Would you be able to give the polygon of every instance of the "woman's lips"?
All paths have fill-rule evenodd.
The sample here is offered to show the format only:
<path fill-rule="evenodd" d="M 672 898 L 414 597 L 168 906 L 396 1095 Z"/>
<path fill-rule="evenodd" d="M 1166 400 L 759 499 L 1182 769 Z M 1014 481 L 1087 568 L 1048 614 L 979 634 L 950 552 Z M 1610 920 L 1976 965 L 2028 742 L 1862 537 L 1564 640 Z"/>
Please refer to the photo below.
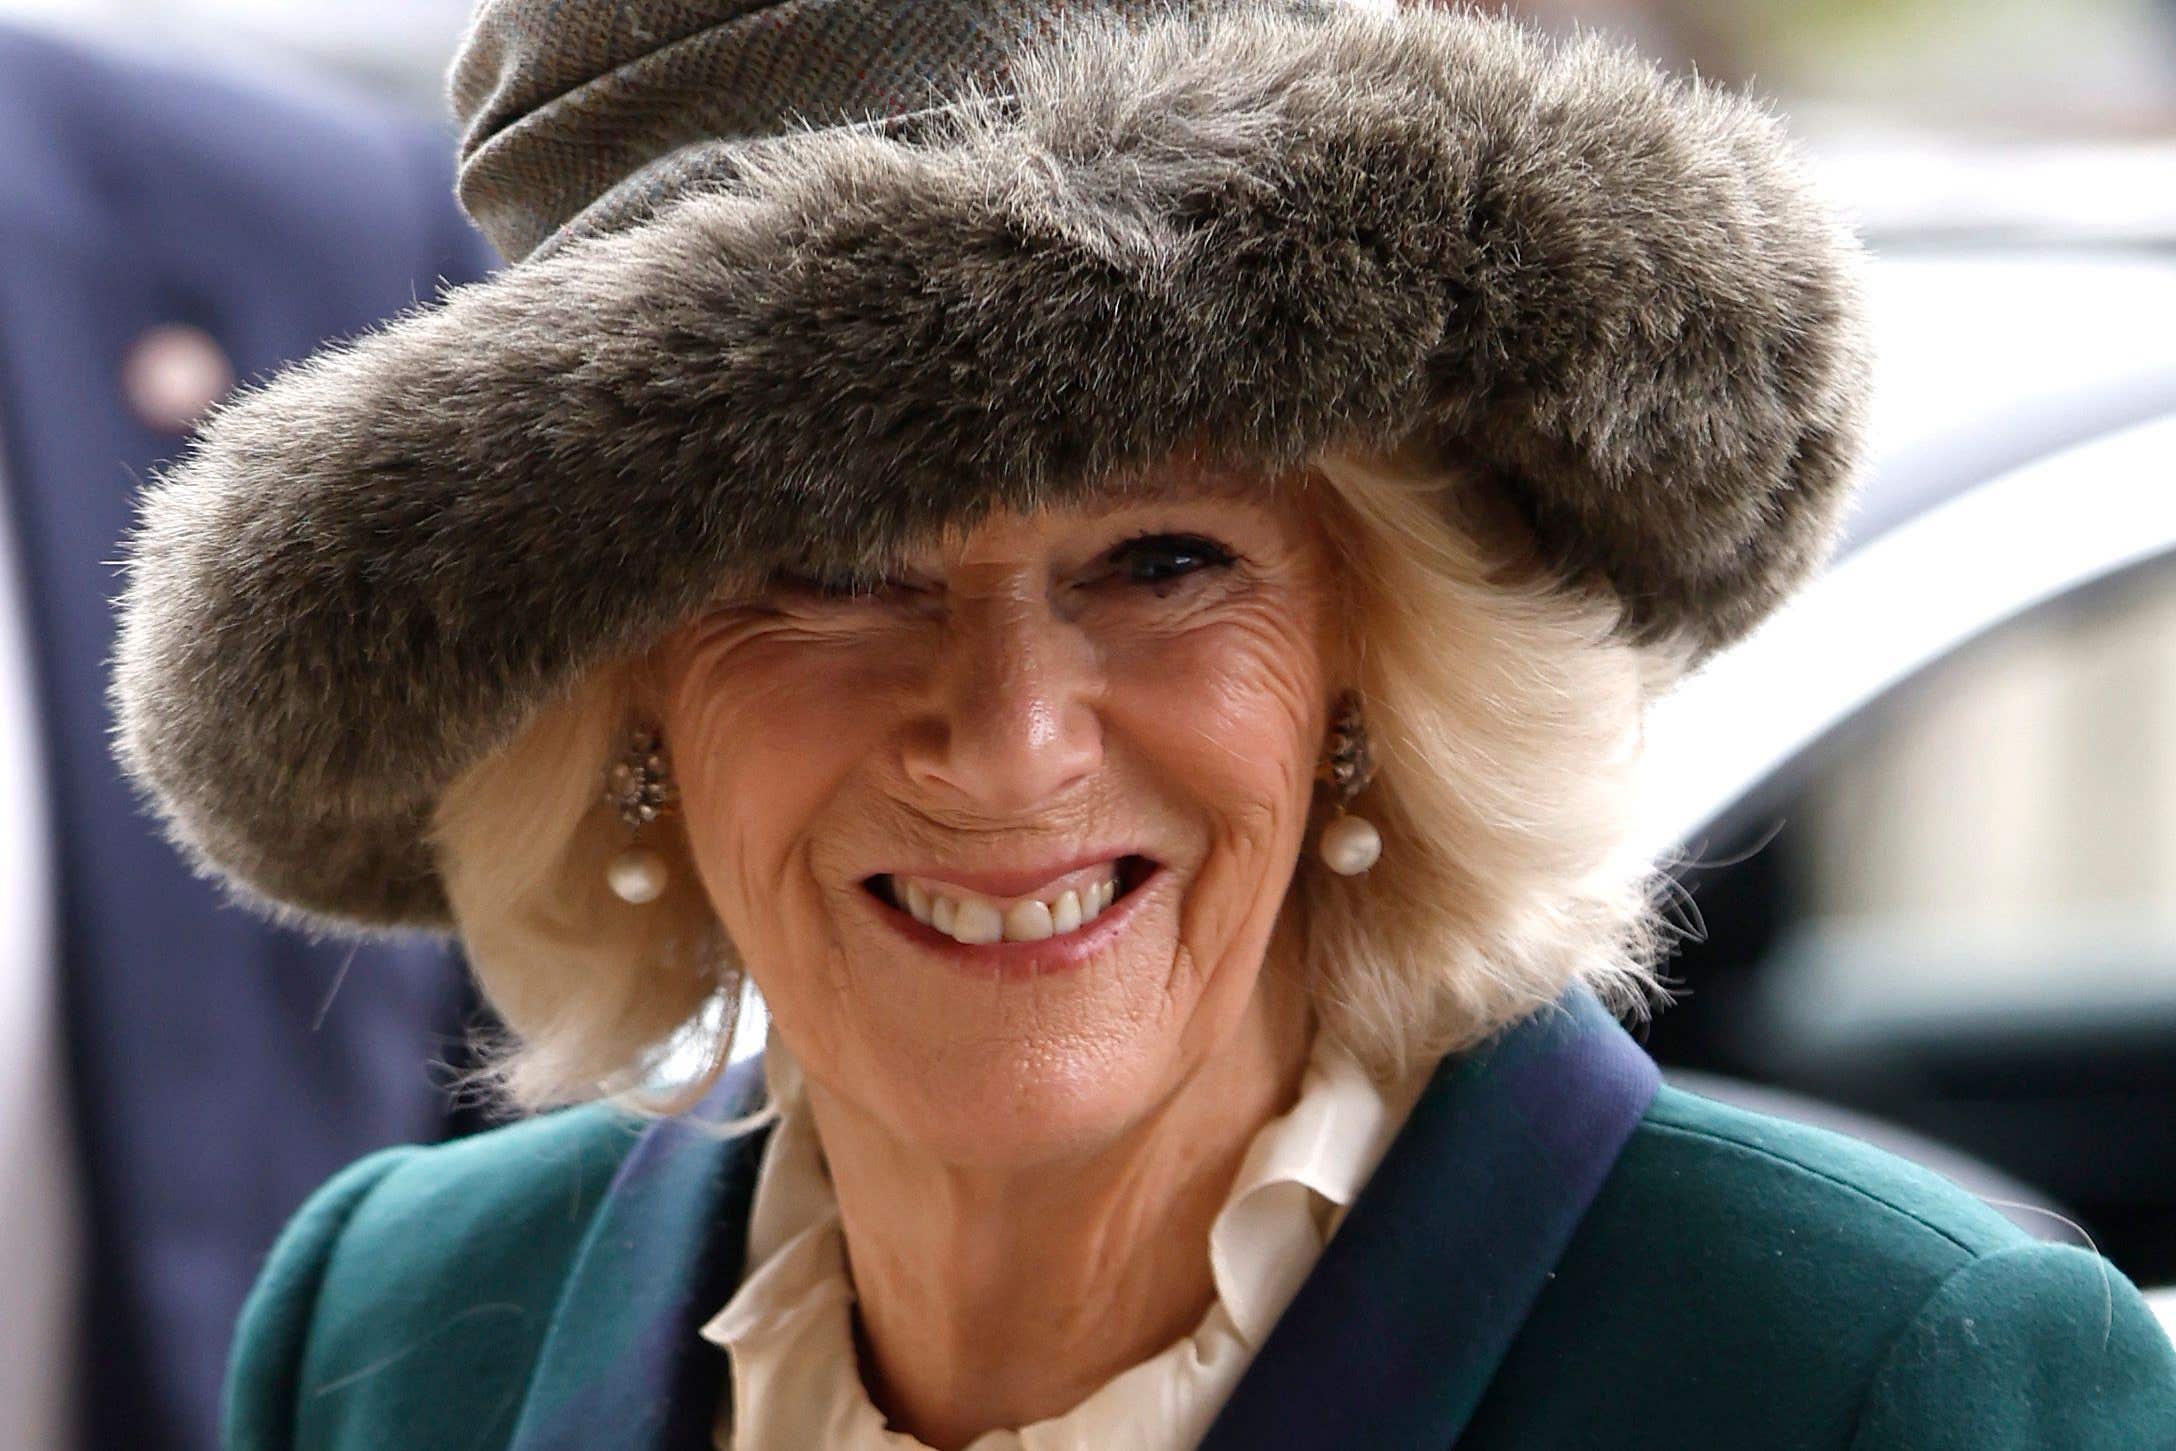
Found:
<path fill-rule="evenodd" d="M 1152 888 L 1160 885 L 1166 874 L 1158 863 L 1140 855 L 1119 858 L 1115 899 L 1098 914 L 1077 927 L 1035 940 L 967 942 L 920 920 L 891 898 L 891 878 L 872 878 L 865 886 L 880 915 L 906 938 L 938 953 L 956 968 L 975 976 L 1008 978 L 1046 975 L 1080 966 L 1104 950 L 1126 926 Z"/>

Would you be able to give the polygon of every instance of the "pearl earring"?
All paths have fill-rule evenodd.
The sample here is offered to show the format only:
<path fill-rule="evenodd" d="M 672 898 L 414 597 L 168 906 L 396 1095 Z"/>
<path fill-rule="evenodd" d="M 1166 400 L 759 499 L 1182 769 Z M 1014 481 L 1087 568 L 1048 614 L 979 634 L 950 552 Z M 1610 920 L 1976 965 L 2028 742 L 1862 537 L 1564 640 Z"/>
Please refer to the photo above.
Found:
<path fill-rule="evenodd" d="M 1370 783 L 1376 767 L 1357 694 L 1349 691 L 1340 696 L 1332 717 L 1328 752 L 1316 775 L 1332 787 L 1336 813 L 1319 834 L 1316 851 L 1331 871 L 1348 876 L 1364 873 L 1381 857 L 1382 841 L 1378 828 L 1366 818 L 1346 813 L 1346 805 Z"/>
<path fill-rule="evenodd" d="M 605 795 L 632 834 L 659 818 L 677 799 L 658 730 L 644 726 L 632 733 L 626 753 L 607 770 Z M 643 905 L 659 899 L 668 884 L 669 868 L 665 856 L 653 846 L 633 839 L 606 864 L 605 877 L 613 893 L 632 905 Z"/>

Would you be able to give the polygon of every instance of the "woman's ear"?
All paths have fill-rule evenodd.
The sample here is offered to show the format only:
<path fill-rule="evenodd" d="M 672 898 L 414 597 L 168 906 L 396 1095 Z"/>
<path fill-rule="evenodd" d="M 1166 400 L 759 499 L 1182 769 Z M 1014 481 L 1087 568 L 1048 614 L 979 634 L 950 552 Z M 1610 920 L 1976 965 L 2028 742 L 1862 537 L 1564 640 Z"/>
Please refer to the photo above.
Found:
<path fill-rule="evenodd" d="M 1361 699 L 1361 694 L 1357 682 L 1339 678 L 1332 678 L 1321 704 L 1320 717 L 1322 724 L 1318 745 L 1321 750 L 1327 751 L 1331 735 L 1335 728 L 1340 704 L 1348 698 Z"/>
<path fill-rule="evenodd" d="M 657 641 L 643 654 L 630 660 L 625 667 L 625 694 L 628 718 L 632 721 L 662 722 L 669 695 L 669 643 L 672 637 L 668 634 Z"/>

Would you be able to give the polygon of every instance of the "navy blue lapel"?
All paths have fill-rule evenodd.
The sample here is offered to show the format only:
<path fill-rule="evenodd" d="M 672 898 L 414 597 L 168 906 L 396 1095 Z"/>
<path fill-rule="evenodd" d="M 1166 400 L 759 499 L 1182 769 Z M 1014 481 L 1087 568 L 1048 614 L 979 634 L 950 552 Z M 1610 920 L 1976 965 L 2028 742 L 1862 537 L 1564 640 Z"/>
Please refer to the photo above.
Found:
<path fill-rule="evenodd" d="M 1579 989 L 1557 1009 L 1521 1024 L 1474 1052 L 1445 1059 L 1400 1134 L 1202 1443 L 1202 1451 L 1367 1447 L 1374 1451 L 1442 1451 L 1456 1442 L 1542 1287 L 1658 1087 L 1657 1068 L 1587 992 Z"/>
<path fill-rule="evenodd" d="M 707 1451 L 725 1382 L 726 1354 L 700 1338 L 700 1328 L 729 1298 L 741 1279 L 746 1227 L 767 1128 L 733 1140 L 720 1139 L 701 1122 L 746 1114 L 763 1100 L 760 1058 L 735 1065 L 694 1115 L 657 1122 L 645 1130 L 611 1184 L 553 1315 L 510 1451 Z"/>

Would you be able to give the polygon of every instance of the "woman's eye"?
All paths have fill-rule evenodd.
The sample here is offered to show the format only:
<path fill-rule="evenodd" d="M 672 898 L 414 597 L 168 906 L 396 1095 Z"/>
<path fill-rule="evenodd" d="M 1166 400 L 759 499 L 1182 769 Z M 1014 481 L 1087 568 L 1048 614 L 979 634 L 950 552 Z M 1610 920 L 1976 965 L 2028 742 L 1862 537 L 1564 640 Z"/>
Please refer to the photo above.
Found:
<path fill-rule="evenodd" d="M 1172 583 L 1206 568 L 1219 568 L 1231 565 L 1237 556 L 1217 542 L 1197 535 L 1157 534 L 1138 537 L 1119 546 L 1110 554 L 1114 573 L 1127 582 L 1151 586 Z"/>

